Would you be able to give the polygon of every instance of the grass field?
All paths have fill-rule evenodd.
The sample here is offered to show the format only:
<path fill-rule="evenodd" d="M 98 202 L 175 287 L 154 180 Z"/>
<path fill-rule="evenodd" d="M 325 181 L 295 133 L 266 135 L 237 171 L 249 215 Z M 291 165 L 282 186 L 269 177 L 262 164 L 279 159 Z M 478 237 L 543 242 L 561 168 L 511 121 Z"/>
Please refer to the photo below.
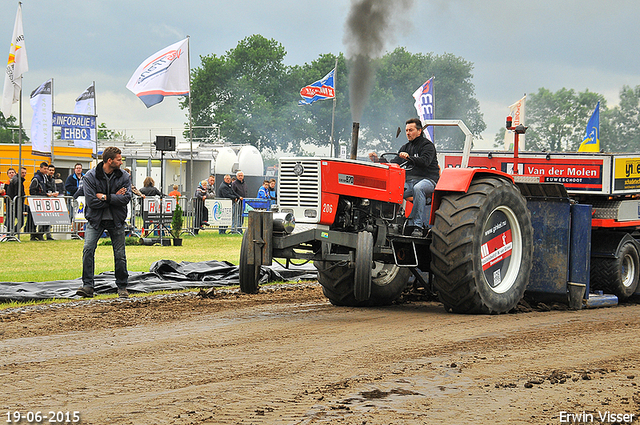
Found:
<path fill-rule="evenodd" d="M 59 280 L 68 280 L 81 277 L 83 240 L 47 241 L 26 241 L 29 237 L 24 237 L 25 243 L 5 242 L 0 244 L 2 255 L 2 265 L 0 269 L 0 282 L 41 282 Z M 166 259 L 178 262 L 184 261 L 195 262 L 211 260 L 227 261 L 238 265 L 242 237 L 238 235 L 221 235 L 213 231 L 202 231 L 196 236 L 183 236 L 183 247 L 128 245 L 126 249 L 128 271 L 147 272 L 154 261 Z M 96 253 L 96 267 L 95 274 L 114 270 L 112 246 L 103 246 L 99 243 Z"/>

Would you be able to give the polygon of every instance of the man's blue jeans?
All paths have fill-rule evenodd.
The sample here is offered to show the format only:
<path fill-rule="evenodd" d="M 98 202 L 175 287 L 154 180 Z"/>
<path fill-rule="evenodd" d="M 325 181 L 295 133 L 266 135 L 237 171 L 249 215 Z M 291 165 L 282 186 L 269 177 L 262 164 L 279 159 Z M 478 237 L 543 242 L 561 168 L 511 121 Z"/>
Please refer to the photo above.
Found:
<path fill-rule="evenodd" d="M 95 258 L 95 252 L 98 241 L 103 233 L 107 231 L 111 239 L 114 256 L 115 274 L 117 288 L 125 289 L 128 281 L 128 276 L 125 249 L 125 226 L 116 227 L 113 221 L 101 221 L 97 228 L 87 223 L 85 227 L 85 236 L 83 254 L 83 267 L 82 278 L 83 286 L 94 288 Z"/>
<path fill-rule="evenodd" d="M 426 208 L 427 203 L 435 189 L 435 185 L 430 179 L 413 179 L 405 182 L 404 189 L 404 198 L 413 196 L 413 205 L 412 210 L 408 218 L 408 224 L 417 227 L 424 227 L 429 224 L 430 214 L 430 209 Z"/>

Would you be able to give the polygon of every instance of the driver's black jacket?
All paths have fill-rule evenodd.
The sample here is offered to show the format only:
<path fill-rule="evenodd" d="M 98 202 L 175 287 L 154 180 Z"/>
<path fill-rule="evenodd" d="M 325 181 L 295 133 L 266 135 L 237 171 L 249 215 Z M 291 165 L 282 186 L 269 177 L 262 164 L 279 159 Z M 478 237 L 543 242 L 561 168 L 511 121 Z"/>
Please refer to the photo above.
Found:
<path fill-rule="evenodd" d="M 420 135 L 412 141 L 408 142 L 399 149 L 399 153 L 404 152 L 409 153 L 409 165 L 413 165 L 413 168 L 406 171 L 405 179 L 408 180 L 428 178 L 437 184 L 440 174 L 440 168 L 437 159 L 437 152 L 434 144 L 422 135 Z M 400 164 L 406 161 L 398 156 L 389 162 L 399 163 Z"/>

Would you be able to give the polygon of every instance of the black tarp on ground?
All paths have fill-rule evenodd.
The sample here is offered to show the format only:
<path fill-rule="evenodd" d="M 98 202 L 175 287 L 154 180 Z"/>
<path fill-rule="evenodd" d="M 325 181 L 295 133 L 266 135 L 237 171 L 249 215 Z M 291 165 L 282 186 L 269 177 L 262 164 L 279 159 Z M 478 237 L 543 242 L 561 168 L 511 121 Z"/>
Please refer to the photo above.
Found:
<path fill-rule="evenodd" d="M 179 290 L 191 288 L 203 288 L 235 285 L 239 284 L 238 266 L 225 261 L 185 262 L 177 263 L 171 260 L 161 260 L 152 264 L 149 272 L 129 272 L 129 283 L 127 289 L 132 293 L 143 293 L 167 290 Z M 82 284 L 81 277 L 73 280 L 42 282 L 0 282 L 0 301 L 23 301 L 58 298 L 77 298 L 75 292 Z M 317 278 L 316 270 L 310 263 L 303 266 L 298 266 L 294 269 L 286 269 L 278 265 L 272 266 L 262 266 L 260 273 L 260 284 L 279 281 L 313 280 Z M 117 293 L 114 272 L 106 272 L 95 276 L 95 294 Z"/>

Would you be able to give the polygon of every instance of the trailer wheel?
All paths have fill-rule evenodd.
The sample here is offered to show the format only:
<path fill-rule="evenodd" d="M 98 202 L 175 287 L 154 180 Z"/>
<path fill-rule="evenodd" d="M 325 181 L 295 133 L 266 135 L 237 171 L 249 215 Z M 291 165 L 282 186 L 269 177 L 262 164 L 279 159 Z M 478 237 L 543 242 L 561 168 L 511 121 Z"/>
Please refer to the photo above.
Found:
<path fill-rule="evenodd" d="M 610 291 L 622 301 L 626 300 L 634 294 L 638 286 L 640 270 L 640 264 L 639 255 L 634 243 L 631 241 L 626 241 L 620 247 L 616 254 L 617 258 L 608 258 L 592 257 L 591 270 L 591 280 L 594 284 L 594 288 Z"/>
<path fill-rule="evenodd" d="M 526 205 L 526 201 L 517 188 L 509 181 L 495 177 L 484 177 L 473 181 L 466 193 L 454 193 L 443 196 L 439 208 L 436 212 L 430 249 L 432 254 L 431 269 L 435 276 L 434 284 L 441 300 L 448 311 L 459 313 L 484 314 L 503 313 L 513 309 L 523 296 L 527 285 L 532 264 L 533 236 L 530 213 Z"/>
<path fill-rule="evenodd" d="M 242 239 L 239 263 L 239 283 L 241 292 L 249 294 L 257 293 L 259 289 L 259 282 L 258 284 L 260 265 L 248 264 L 247 260 L 249 243 L 249 232 L 245 232 Z"/>
<path fill-rule="evenodd" d="M 389 305 L 400 296 L 407 285 L 411 274 L 409 269 L 391 264 L 374 261 L 371 273 L 371 292 L 369 298 L 363 301 L 357 300 L 354 295 L 354 278 L 355 270 L 343 262 L 316 261 L 314 264 L 318 271 L 318 281 L 323 287 L 324 294 L 333 305 L 340 306 L 360 307 Z"/>
<path fill-rule="evenodd" d="M 373 238 L 372 234 L 366 231 L 362 231 L 358 233 L 357 240 L 357 246 L 355 254 L 354 285 L 354 298 L 359 301 L 364 301 L 368 300 L 371 294 L 371 284 L 373 257 Z"/>

